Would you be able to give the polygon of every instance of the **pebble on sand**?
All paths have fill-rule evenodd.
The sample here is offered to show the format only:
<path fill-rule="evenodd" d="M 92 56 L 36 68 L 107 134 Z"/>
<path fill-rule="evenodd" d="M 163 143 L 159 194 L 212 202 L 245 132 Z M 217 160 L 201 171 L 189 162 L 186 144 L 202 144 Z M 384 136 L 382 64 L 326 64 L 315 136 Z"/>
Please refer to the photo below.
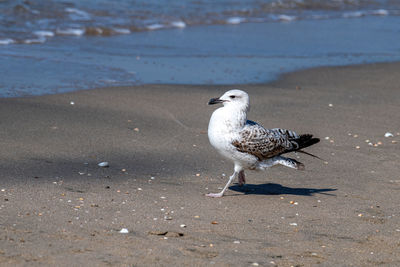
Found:
<path fill-rule="evenodd" d="M 109 163 L 107 162 L 101 162 L 97 165 L 100 167 L 104 167 L 103 168 L 109 167 Z"/>
<path fill-rule="evenodd" d="M 387 137 L 393 137 L 394 135 L 392 133 L 388 132 L 386 132 L 384 136 Z"/>
<path fill-rule="evenodd" d="M 122 228 L 119 232 L 119 233 L 123 233 L 124 234 L 129 233 L 129 230 L 125 228 Z"/>

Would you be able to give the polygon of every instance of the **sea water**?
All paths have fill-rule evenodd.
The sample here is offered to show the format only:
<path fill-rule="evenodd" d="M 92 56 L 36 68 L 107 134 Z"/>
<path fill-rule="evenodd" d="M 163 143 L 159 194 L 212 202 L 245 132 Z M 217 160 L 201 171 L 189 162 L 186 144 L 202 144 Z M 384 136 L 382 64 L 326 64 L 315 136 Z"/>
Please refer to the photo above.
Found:
<path fill-rule="evenodd" d="M 400 60 L 400 1 L 384 0 L 276 0 L 265 1 L 189 0 L 149 1 L 114 0 L 60 1 L 56 0 L 18 1 L 0 1 L 0 96 L 9 97 L 57 93 L 108 86 L 133 85 L 152 83 L 187 84 L 226 84 L 259 83 L 271 81 L 282 73 L 309 67 L 343 65 Z"/>

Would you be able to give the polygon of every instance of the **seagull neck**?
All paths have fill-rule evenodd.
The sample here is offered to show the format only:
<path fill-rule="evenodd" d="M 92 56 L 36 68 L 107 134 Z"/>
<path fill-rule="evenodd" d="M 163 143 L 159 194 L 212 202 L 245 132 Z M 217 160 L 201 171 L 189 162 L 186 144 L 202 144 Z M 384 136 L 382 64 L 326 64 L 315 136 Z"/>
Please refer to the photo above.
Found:
<path fill-rule="evenodd" d="M 231 108 L 227 108 L 224 113 L 226 121 L 230 123 L 226 124 L 232 128 L 236 128 L 235 129 L 244 127 L 245 124 L 247 119 L 247 112 L 248 111 L 239 109 Z"/>

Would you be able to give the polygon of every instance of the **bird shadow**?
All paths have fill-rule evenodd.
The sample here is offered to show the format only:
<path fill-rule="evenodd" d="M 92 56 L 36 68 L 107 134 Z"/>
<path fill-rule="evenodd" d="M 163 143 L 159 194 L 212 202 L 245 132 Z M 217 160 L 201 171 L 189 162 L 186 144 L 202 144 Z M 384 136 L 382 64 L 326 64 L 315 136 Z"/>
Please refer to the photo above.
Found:
<path fill-rule="evenodd" d="M 230 190 L 238 192 L 241 192 L 245 194 L 270 195 L 280 195 L 284 194 L 289 195 L 312 196 L 315 194 L 322 194 L 326 195 L 335 196 L 335 194 L 326 193 L 329 192 L 335 191 L 338 189 L 328 188 L 324 188 L 320 189 L 314 188 L 296 188 L 286 187 L 279 184 L 269 183 L 264 184 L 247 184 L 243 186 L 235 185 L 229 187 Z"/>

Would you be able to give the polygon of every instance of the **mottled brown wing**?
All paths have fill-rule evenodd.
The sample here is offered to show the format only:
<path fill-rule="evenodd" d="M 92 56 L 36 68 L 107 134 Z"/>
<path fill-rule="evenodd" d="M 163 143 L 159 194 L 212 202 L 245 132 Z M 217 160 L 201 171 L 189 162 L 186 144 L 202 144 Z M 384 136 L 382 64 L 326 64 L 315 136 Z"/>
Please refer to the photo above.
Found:
<path fill-rule="evenodd" d="M 282 129 L 266 129 L 260 125 L 252 121 L 248 121 L 244 128 L 239 134 L 240 137 L 231 143 L 236 147 L 238 151 L 251 154 L 255 156 L 260 160 L 267 159 L 281 154 L 296 149 L 296 142 L 292 142 L 299 137 L 295 132 Z"/>

